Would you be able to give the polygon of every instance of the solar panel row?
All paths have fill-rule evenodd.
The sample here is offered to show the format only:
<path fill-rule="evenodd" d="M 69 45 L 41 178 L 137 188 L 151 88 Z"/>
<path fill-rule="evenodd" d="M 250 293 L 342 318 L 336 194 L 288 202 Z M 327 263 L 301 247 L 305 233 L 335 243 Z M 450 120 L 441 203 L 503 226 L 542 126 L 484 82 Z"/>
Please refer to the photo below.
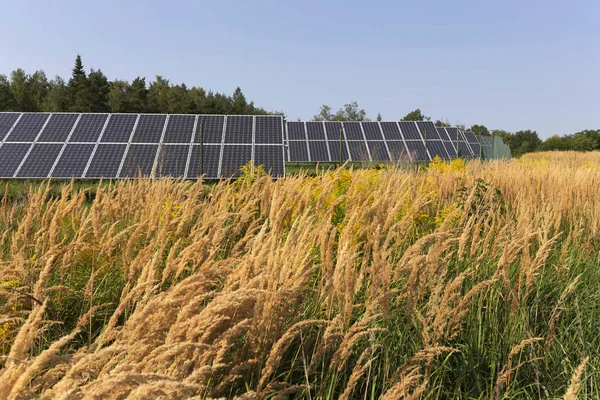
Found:
<path fill-rule="evenodd" d="M 437 154 L 446 161 L 453 158 L 448 152 L 434 124 L 428 121 L 410 122 L 405 121 L 397 122 L 375 122 L 371 121 L 359 122 L 304 122 L 296 121 L 286 123 L 287 145 L 287 160 L 291 162 L 336 162 L 340 161 L 365 162 L 386 162 L 403 160 L 422 161 L 432 160 Z"/>
<path fill-rule="evenodd" d="M 203 175 L 207 178 L 226 178 L 238 175 L 241 167 L 253 160 L 254 165 L 260 165 L 274 176 L 284 176 L 283 120 L 281 116 L 168 115 L 146 114 L 9 113 L 0 113 L 0 178 L 44 178 L 48 177 L 65 178 L 133 178 L 139 176 L 165 176 L 195 178 Z"/>

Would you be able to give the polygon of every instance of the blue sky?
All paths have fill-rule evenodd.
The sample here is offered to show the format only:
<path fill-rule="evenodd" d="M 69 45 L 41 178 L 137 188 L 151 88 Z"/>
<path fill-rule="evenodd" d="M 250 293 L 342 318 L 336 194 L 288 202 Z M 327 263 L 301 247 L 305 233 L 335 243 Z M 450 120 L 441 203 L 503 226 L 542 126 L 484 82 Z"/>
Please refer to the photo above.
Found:
<path fill-rule="evenodd" d="M 290 119 L 310 119 L 324 103 L 336 109 L 351 101 L 358 101 L 372 119 L 380 112 L 384 119 L 397 119 L 416 108 L 435 119 L 445 119 L 454 124 L 484 124 L 490 128 L 511 130 L 534 129 L 543 137 L 600 128 L 600 6 L 598 0 L 570 1 L 509 0 L 499 1 L 262 1 L 87 1 L 25 1 L 0 1 L 3 19 L 0 29 L 0 73 L 7 74 L 20 66 L 30 73 L 43 68 L 50 78 L 57 74 L 68 78 L 75 55 L 81 53 L 86 68 L 99 68 L 110 78 L 131 80 L 140 75 L 152 80 L 159 73 L 174 83 L 184 83 L 231 94 L 238 85 L 250 100 L 270 110 L 283 110 Z"/>

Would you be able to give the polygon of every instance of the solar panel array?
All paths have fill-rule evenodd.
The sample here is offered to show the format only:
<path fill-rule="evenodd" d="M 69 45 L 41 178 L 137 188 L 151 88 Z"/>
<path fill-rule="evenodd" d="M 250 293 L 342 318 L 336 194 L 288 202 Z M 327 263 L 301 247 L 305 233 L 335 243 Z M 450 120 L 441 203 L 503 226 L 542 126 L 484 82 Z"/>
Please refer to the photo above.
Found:
<path fill-rule="evenodd" d="M 229 178 L 240 174 L 240 167 L 253 160 L 254 165 L 262 165 L 267 172 L 276 177 L 285 176 L 282 116 L 171 115 L 161 114 L 93 114 L 61 113 L 0 113 L 0 178 L 132 178 L 140 176 L 196 178 L 203 174 L 206 178 Z"/>
<path fill-rule="evenodd" d="M 434 124 L 428 121 L 377 122 L 373 121 L 351 122 L 309 122 L 291 121 L 286 123 L 287 161 L 292 162 L 393 162 L 401 160 L 422 161 L 430 161 L 437 155 L 446 160 L 453 158 Z"/>

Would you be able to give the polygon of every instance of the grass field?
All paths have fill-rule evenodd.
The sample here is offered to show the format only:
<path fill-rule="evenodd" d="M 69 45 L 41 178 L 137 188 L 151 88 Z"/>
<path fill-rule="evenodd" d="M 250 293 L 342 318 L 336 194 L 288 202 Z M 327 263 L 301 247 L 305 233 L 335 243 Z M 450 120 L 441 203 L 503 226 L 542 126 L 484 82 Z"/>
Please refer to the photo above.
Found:
<path fill-rule="evenodd" d="M 206 186 L 199 182 L 138 180 L 96 186 L 9 184 L 0 204 L 0 398 L 103 398 L 376 399 L 599 398 L 600 389 L 600 153 L 537 153 L 513 161 L 432 163 L 428 168 L 337 169 L 312 176 L 302 174 L 275 181 L 265 176 L 246 175 L 236 182 Z"/>

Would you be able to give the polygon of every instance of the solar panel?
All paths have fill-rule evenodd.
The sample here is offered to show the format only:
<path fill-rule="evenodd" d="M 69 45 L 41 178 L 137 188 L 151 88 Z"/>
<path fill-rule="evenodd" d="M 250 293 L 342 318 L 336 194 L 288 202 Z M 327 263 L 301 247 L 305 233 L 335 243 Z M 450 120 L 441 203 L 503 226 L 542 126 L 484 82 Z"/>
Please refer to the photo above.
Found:
<path fill-rule="evenodd" d="M 427 147 L 428 151 L 431 156 L 432 159 L 438 156 L 444 160 L 449 160 L 449 157 L 445 147 L 442 141 L 434 141 L 430 142 L 427 142 Z"/>
<path fill-rule="evenodd" d="M 401 141 L 387 141 L 387 143 L 392 160 L 390 161 L 394 162 L 399 161 L 408 160 L 409 158 L 405 144 Z"/>
<path fill-rule="evenodd" d="M 326 122 L 324 123 L 327 140 L 339 141 L 340 139 L 340 134 L 343 140 L 348 139 L 346 138 L 348 137 L 344 136 L 344 131 L 340 122 Z"/>
<path fill-rule="evenodd" d="M 391 161 L 388 152 L 385 141 L 368 141 L 367 143 L 372 157 L 372 161 Z"/>
<path fill-rule="evenodd" d="M 306 127 L 308 140 L 326 140 L 324 129 L 324 126 L 322 122 L 306 122 Z"/>
<path fill-rule="evenodd" d="M 451 160 L 457 157 L 456 152 L 454 145 L 450 139 L 450 137 L 447 132 L 446 128 L 438 127 L 440 128 L 437 128 L 438 133 L 442 139 L 445 149 Z"/>
<path fill-rule="evenodd" d="M 262 165 L 265 171 L 271 174 L 271 176 L 278 177 L 284 176 L 283 148 L 282 145 L 256 145 L 254 149 L 254 164 L 258 166 Z"/>
<path fill-rule="evenodd" d="M 5 178 L 11 178 L 21 163 L 24 157 L 30 149 L 31 145 L 30 143 L 4 143 L 0 148 L 0 177 Z"/>
<path fill-rule="evenodd" d="M 326 141 L 312 141 L 308 140 L 311 162 L 327 162 L 331 161 L 329 154 L 329 152 Z M 338 151 L 338 159 L 339 157 L 339 149 Z"/>
<path fill-rule="evenodd" d="M 2 141 L 10 131 L 13 126 L 18 119 L 21 113 L 0 113 L 0 141 Z"/>
<path fill-rule="evenodd" d="M 351 157 L 353 162 L 370 162 L 370 156 L 366 145 L 364 141 L 348 141 L 347 143 L 350 150 Z"/>
<path fill-rule="evenodd" d="M 70 143 L 66 145 L 51 174 L 52 177 L 61 178 L 81 177 L 83 173 L 95 146 L 94 144 L 78 144 Z"/>
<path fill-rule="evenodd" d="M 467 142 L 471 148 L 473 156 L 477 158 L 480 157 L 481 153 L 481 146 L 477 138 L 473 132 L 469 131 L 464 131 L 463 134 Z"/>
<path fill-rule="evenodd" d="M 99 144 L 96 149 L 92 159 L 85 174 L 85 178 L 116 178 L 119 170 L 127 145 L 123 144 Z"/>
<path fill-rule="evenodd" d="M 253 116 L 228 116 L 226 124 L 225 143 L 243 143 L 252 144 L 253 140 Z"/>
<path fill-rule="evenodd" d="M 364 140 L 364 137 L 362 131 L 360 122 L 345 122 L 344 124 L 344 128 L 346 135 L 347 140 Z"/>
<path fill-rule="evenodd" d="M 348 153 L 348 146 L 346 141 L 342 141 L 341 146 L 342 153 L 341 155 L 342 159 L 340 161 L 340 141 L 339 140 L 335 141 L 328 141 L 330 152 L 332 162 L 343 162 L 351 160 Z"/>
<path fill-rule="evenodd" d="M 169 144 L 160 146 L 156 169 L 156 176 L 160 176 L 164 177 L 169 176 L 175 178 L 180 177 L 184 177 L 190 148 L 190 145 L 173 145 Z M 190 139 L 191 137 L 191 131 L 190 133 Z"/>
<path fill-rule="evenodd" d="M 307 141 L 288 141 L 289 151 L 289 161 L 294 162 L 305 162 L 309 161 L 308 152 Z"/>
<path fill-rule="evenodd" d="M 203 146 L 203 160 L 202 164 L 203 168 L 202 174 L 209 179 L 215 179 L 219 178 L 219 168 L 222 145 L 207 144 Z M 194 145 L 192 151 L 188 169 L 187 178 L 198 178 L 200 175 L 200 145 Z"/>
<path fill-rule="evenodd" d="M 65 142 L 69 136 L 80 114 L 52 114 L 52 116 L 46 125 L 43 131 L 39 136 L 37 140 L 39 142 Z"/>
<path fill-rule="evenodd" d="M 400 121 L 399 124 L 404 140 L 423 140 L 422 136 L 417 128 L 417 125 L 412 121 Z"/>
<path fill-rule="evenodd" d="M 427 137 L 427 140 L 441 140 L 441 139 L 433 122 L 427 121 L 420 121 L 416 122 L 418 128 L 421 133 L 421 135 L 423 138 Z"/>
<path fill-rule="evenodd" d="M 395 122 L 381 122 L 381 127 L 386 141 L 395 140 L 403 140 L 402 136 L 398 127 L 398 124 Z"/>
<path fill-rule="evenodd" d="M 255 116 L 255 144 L 282 144 L 283 133 L 282 116 Z"/>
<path fill-rule="evenodd" d="M 13 142 L 33 142 L 38 135 L 50 116 L 48 113 L 24 113 L 17 124 L 13 129 L 6 139 L 6 141 Z"/>
<path fill-rule="evenodd" d="M 82 114 L 81 117 L 69 139 L 69 142 L 96 142 L 100 135 L 104 127 L 109 115 L 107 114 Z"/>
<path fill-rule="evenodd" d="M 362 125 L 365 136 L 368 142 L 369 141 L 380 141 L 384 140 L 383 136 L 381 132 L 380 127 L 378 122 L 362 122 Z"/>
<path fill-rule="evenodd" d="M 223 154 L 221 165 L 221 177 L 226 178 L 239 176 L 241 173 L 240 168 L 250 162 L 252 158 L 252 145 L 224 145 Z"/>
<path fill-rule="evenodd" d="M 225 121 L 225 116 L 199 115 L 198 118 L 195 137 L 194 138 L 194 143 L 200 143 L 200 130 L 202 126 L 203 143 L 208 143 L 221 144 L 223 137 L 223 129 Z"/>
<path fill-rule="evenodd" d="M 413 161 L 427 161 L 429 158 L 425 152 L 424 145 L 422 141 L 406 141 L 406 145 L 410 156 Z"/>
<path fill-rule="evenodd" d="M 109 142 L 120 143 L 124 143 L 129 142 L 132 133 L 138 118 L 138 114 L 112 114 L 100 141 L 105 143 Z"/>
<path fill-rule="evenodd" d="M 196 115 L 170 115 L 169 118 L 163 141 L 165 143 L 181 143 L 190 144 L 192 136 L 196 119 Z"/>
<path fill-rule="evenodd" d="M 165 126 L 165 122 L 168 116 L 164 114 L 160 115 L 152 114 L 140 114 L 136 128 L 131 141 L 134 143 L 159 143 Z"/>
<path fill-rule="evenodd" d="M 288 139 L 291 140 L 306 140 L 305 123 L 303 122 L 299 122 L 293 121 L 295 122 L 287 122 L 287 129 Z"/>
<path fill-rule="evenodd" d="M 48 175 L 56 159 L 62 148 L 62 144 L 47 144 L 35 143 L 29 153 L 23 161 L 21 166 L 16 173 L 16 177 L 23 178 L 46 178 Z"/>
<path fill-rule="evenodd" d="M 132 178 L 141 176 L 146 177 L 151 176 L 153 171 L 152 171 L 158 148 L 158 145 L 148 144 L 133 144 L 129 146 L 119 177 L 127 177 Z"/>

